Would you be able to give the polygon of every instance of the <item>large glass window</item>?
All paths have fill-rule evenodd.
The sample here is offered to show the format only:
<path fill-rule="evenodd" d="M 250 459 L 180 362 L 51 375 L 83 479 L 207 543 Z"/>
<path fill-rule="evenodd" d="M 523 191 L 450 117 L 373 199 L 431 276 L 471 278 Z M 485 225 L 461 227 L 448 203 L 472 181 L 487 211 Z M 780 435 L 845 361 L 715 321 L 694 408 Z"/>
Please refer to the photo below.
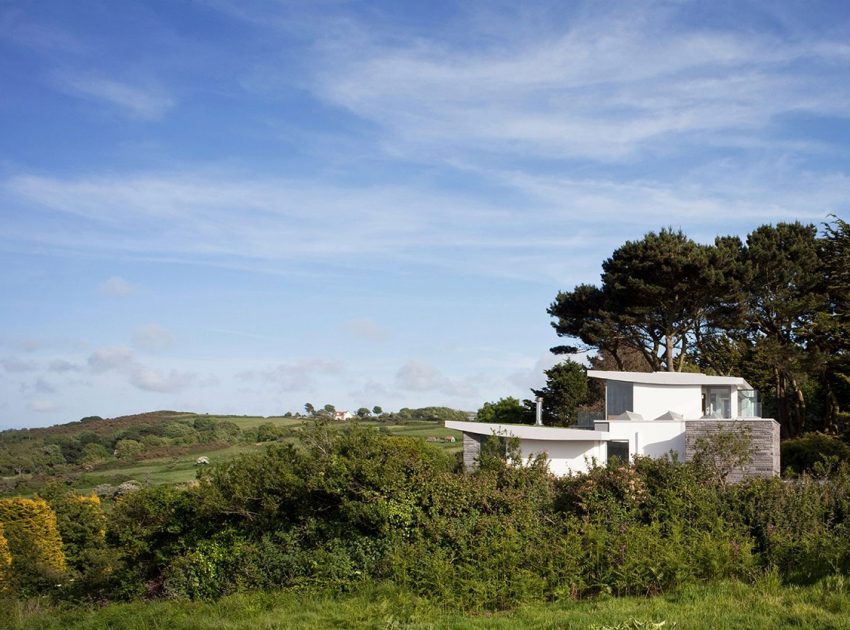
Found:
<path fill-rule="evenodd" d="M 731 400 L 731 388 L 727 387 L 719 387 L 717 388 L 708 388 L 706 399 L 707 403 L 705 411 L 706 416 L 712 418 L 717 418 L 728 419 L 732 417 Z"/>
<path fill-rule="evenodd" d="M 761 417 L 761 404 L 758 398 L 758 392 L 755 390 L 738 390 L 738 416 L 742 418 L 756 418 Z"/>
<path fill-rule="evenodd" d="M 608 419 L 619 415 L 627 411 L 634 411 L 633 404 L 633 384 L 624 382 L 614 381 L 608 381 L 606 385 L 606 411 Z"/>

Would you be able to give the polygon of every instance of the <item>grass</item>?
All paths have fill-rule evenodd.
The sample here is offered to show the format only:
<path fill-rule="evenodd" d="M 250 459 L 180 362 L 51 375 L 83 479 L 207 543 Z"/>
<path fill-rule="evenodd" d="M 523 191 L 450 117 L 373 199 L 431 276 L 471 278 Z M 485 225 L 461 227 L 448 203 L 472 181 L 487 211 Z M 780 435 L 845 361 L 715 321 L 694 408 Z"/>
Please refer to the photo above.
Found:
<path fill-rule="evenodd" d="M 94 609 L 57 609 L 37 604 L 6 604 L 6 616 L 15 630 L 74 628 L 91 630 L 109 628 L 133 630 L 190 628 L 200 630 L 248 628 L 257 629 L 297 628 L 404 628 L 412 630 L 430 628 L 510 629 L 518 627 L 548 629 L 631 628 L 644 627 L 633 622 L 654 623 L 666 622 L 663 628 L 757 629 L 762 628 L 850 628 L 850 580 L 834 577 L 808 587 L 781 586 L 775 579 L 765 578 L 754 584 L 727 582 L 688 588 L 670 594 L 649 598 L 627 597 L 531 604 L 509 612 L 466 614 L 445 610 L 426 600 L 409 595 L 389 585 L 368 586 L 354 593 L 341 595 L 287 591 L 233 595 L 214 602 L 160 602 L 116 604 Z"/>
<path fill-rule="evenodd" d="M 239 443 L 225 448 L 193 448 L 192 452 L 153 459 L 130 462 L 111 462 L 108 466 L 89 472 L 75 474 L 72 479 L 72 487 L 83 493 L 91 493 L 96 486 L 102 484 L 116 485 L 128 480 L 135 480 L 145 484 L 155 485 L 184 483 L 195 479 L 197 468 L 195 464 L 198 457 L 207 456 L 211 463 L 223 462 L 244 453 L 257 452 L 268 444 Z M 461 432 L 445 428 L 441 422 L 427 421 L 411 421 L 401 424 L 388 424 L 371 420 L 358 421 L 363 425 L 386 429 L 392 434 L 426 439 L 430 437 L 445 438 L 454 435 L 456 442 L 438 441 L 433 444 L 451 453 L 460 452 L 462 448 Z M 212 419 L 232 422 L 244 430 L 256 429 L 259 425 L 269 422 L 289 428 L 304 426 L 310 420 L 303 418 L 209 415 Z M 199 414 L 182 413 L 170 415 L 166 417 L 182 420 L 193 419 Z M 33 489 L 19 493 L 25 495 L 35 493 L 40 484 L 34 481 Z M 294 436 L 282 440 L 298 444 L 298 438 Z M 346 423 L 339 423 L 340 428 Z"/>

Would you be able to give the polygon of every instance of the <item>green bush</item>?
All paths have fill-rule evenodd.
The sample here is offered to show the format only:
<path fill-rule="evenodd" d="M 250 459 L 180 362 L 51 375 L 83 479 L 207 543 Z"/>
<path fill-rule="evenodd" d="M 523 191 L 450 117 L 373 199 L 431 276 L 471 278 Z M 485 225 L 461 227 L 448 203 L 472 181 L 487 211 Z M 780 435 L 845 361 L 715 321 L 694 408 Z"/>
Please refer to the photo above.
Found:
<path fill-rule="evenodd" d="M 798 438 L 783 441 L 780 446 L 781 452 L 781 464 L 784 468 L 798 474 L 805 472 L 812 472 L 816 464 L 826 462 L 838 463 L 843 462 L 850 462 L 850 447 L 838 438 L 833 436 L 815 432 L 805 434 Z"/>

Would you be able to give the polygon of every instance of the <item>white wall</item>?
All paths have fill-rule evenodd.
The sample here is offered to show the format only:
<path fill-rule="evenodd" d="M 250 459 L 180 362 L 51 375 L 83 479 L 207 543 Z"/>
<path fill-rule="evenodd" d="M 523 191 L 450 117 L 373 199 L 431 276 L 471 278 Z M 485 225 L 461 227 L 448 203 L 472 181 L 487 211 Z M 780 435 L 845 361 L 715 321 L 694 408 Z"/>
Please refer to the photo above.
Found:
<path fill-rule="evenodd" d="M 531 456 L 541 453 L 546 453 L 549 460 L 549 468 L 552 473 L 559 476 L 564 476 L 574 472 L 586 472 L 591 467 L 591 459 L 595 457 L 599 464 L 605 464 L 606 450 L 604 442 L 592 441 L 561 441 L 520 439 L 520 451 L 524 461 Z"/>
<path fill-rule="evenodd" d="M 671 449 L 679 454 L 679 460 L 683 462 L 686 447 L 685 422 L 681 421 L 635 421 L 621 420 L 621 421 L 607 421 L 608 426 L 609 440 L 628 440 L 630 456 L 637 454 L 658 458 L 667 456 Z M 604 463 L 607 459 L 607 448 L 605 456 L 601 459 Z"/>
<path fill-rule="evenodd" d="M 685 419 L 699 419 L 702 415 L 702 387 L 698 385 L 677 386 L 665 385 L 635 384 L 633 394 L 634 412 L 641 414 L 645 420 L 651 420 L 660 416 L 668 411 L 672 411 L 682 414 Z"/>

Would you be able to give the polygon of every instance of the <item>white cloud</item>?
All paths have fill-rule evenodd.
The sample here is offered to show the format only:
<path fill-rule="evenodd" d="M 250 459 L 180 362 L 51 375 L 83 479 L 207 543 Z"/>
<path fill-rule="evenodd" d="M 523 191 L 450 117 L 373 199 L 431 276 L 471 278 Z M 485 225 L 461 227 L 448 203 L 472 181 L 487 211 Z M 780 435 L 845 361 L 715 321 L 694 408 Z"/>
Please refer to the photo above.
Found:
<path fill-rule="evenodd" d="M 87 363 L 90 369 L 96 373 L 101 373 L 114 370 L 125 370 L 135 364 L 135 358 L 132 351 L 129 348 L 122 346 L 99 348 L 87 358 Z"/>
<path fill-rule="evenodd" d="M 132 117 L 151 120 L 161 119 L 175 104 L 175 100 L 160 87 L 148 85 L 134 85 L 124 82 L 106 78 L 80 74 L 64 74 L 56 78 L 55 85 L 61 90 L 72 95 L 96 101 L 101 101 L 121 109 Z"/>
<path fill-rule="evenodd" d="M 8 357 L 6 358 L 0 359 L 0 364 L 8 373 L 22 373 L 35 371 L 38 367 L 37 363 L 32 361 L 24 360 L 14 357 Z"/>
<path fill-rule="evenodd" d="M 87 362 L 90 370 L 96 374 L 101 374 L 113 372 L 123 375 L 129 384 L 143 391 L 166 393 L 179 392 L 196 383 L 198 378 L 196 373 L 172 369 L 167 371 L 154 369 L 139 362 L 131 350 L 126 347 L 118 346 L 98 349 L 88 357 Z"/>
<path fill-rule="evenodd" d="M 316 387 L 321 376 L 341 374 L 345 368 L 343 362 L 316 358 L 318 359 L 305 359 L 290 363 L 283 363 L 257 370 L 247 370 L 236 374 L 236 378 L 243 381 L 260 383 L 276 391 L 293 392 L 302 392 L 313 391 Z"/>
<path fill-rule="evenodd" d="M 51 372 L 60 373 L 77 372 L 82 370 L 82 366 L 76 363 L 63 359 L 54 359 L 48 365 L 48 370 Z"/>
<path fill-rule="evenodd" d="M 130 295 L 135 291 L 135 287 L 121 277 L 113 276 L 104 281 L 100 286 L 100 291 L 106 295 L 114 297 L 124 297 Z"/>
<path fill-rule="evenodd" d="M 164 393 L 179 392 L 192 385 L 196 382 L 197 374 L 175 370 L 164 372 L 146 367 L 136 363 L 128 372 L 128 379 L 131 385 L 145 391 Z"/>
<path fill-rule="evenodd" d="M 61 409 L 60 405 L 54 401 L 43 399 L 38 399 L 30 402 L 29 409 L 34 412 L 43 413 L 55 412 Z"/>
<path fill-rule="evenodd" d="M 569 20 L 554 15 L 550 26 L 534 29 L 531 38 L 508 17 L 495 27 L 503 37 L 489 39 L 496 44 L 468 49 L 468 41 L 487 33 L 473 31 L 460 45 L 434 34 L 429 38 L 387 38 L 366 26 L 325 39 L 319 49 L 320 64 L 314 89 L 323 98 L 372 122 L 384 130 L 387 148 L 397 153 L 446 158 L 483 152 L 517 156 L 581 158 L 604 162 L 636 159 L 644 150 L 669 150 L 675 142 L 697 137 L 723 142 L 723 134 L 733 131 L 759 138 L 777 116 L 804 112 L 843 116 L 850 101 L 850 89 L 831 78 L 829 63 L 842 64 L 847 55 L 844 43 L 825 40 L 787 42 L 763 33 L 680 28 L 674 12 L 644 6 L 605 11 L 601 16 L 588 12 Z M 823 63 L 824 75 L 815 76 L 806 62 Z"/>
<path fill-rule="evenodd" d="M 395 376 L 395 387 L 400 390 L 416 392 L 436 392 L 453 397 L 472 397 L 477 395 L 477 388 L 470 378 L 463 381 L 456 381 L 447 377 L 431 364 L 423 361 L 412 360 L 401 366 Z"/>
<path fill-rule="evenodd" d="M 153 323 L 139 327 L 134 333 L 133 342 L 135 346 L 144 350 L 155 351 L 165 350 L 171 347 L 173 343 L 173 337 L 168 330 L 157 324 Z"/>
<path fill-rule="evenodd" d="M 386 340 L 388 336 L 387 330 L 370 319 L 366 318 L 360 318 L 346 321 L 343 328 L 354 337 L 370 341 L 380 342 Z"/>

